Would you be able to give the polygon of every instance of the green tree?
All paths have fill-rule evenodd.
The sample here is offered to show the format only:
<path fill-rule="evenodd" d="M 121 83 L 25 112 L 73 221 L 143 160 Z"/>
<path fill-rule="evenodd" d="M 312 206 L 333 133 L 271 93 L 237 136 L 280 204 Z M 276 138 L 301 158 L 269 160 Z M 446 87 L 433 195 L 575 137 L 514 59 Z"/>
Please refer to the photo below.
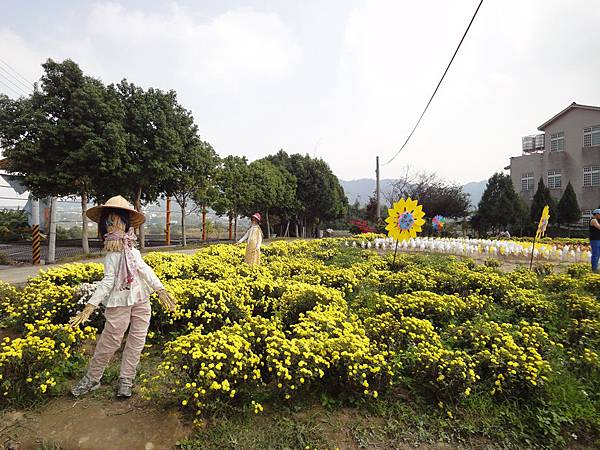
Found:
<path fill-rule="evenodd" d="M 202 173 L 197 176 L 197 183 L 194 192 L 193 201 L 200 207 L 202 220 L 202 239 L 205 240 L 207 236 L 207 232 L 210 225 L 206 220 L 206 214 L 209 207 L 212 207 L 217 200 L 219 195 L 218 187 L 216 181 L 217 170 L 220 163 L 220 159 L 210 144 L 203 141 L 203 166 Z"/>
<path fill-rule="evenodd" d="M 558 218 L 557 215 L 556 202 L 551 196 L 549 188 L 545 186 L 542 178 L 540 178 L 537 189 L 532 200 L 530 211 L 530 219 L 534 226 L 537 226 L 544 208 L 547 204 L 549 206 L 550 216 L 550 223 L 556 223 Z"/>
<path fill-rule="evenodd" d="M 187 241 L 185 222 L 185 217 L 196 210 L 197 206 L 206 207 L 206 204 L 197 203 L 198 199 L 203 199 L 203 195 L 207 190 L 216 165 L 216 154 L 210 145 L 200 140 L 196 134 L 196 127 L 191 121 L 188 130 L 180 130 L 189 135 L 183 138 L 181 152 L 175 169 L 172 173 L 172 178 L 165 183 L 165 188 L 173 197 L 181 208 L 181 225 L 182 245 L 186 247 Z"/>
<path fill-rule="evenodd" d="M 255 211 L 261 211 L 265 215 L 267 231 L 267 237 L 271 237 L 270 211 L 277 209 L 281 205 L 286 205 L 294 201 L 296 193 L 296 180 L 288 171 L 281 167 L 277 166 L 267 159 L 262 159 L 252 162 L 249 166 L 249 175 L 251 182 L 251 191 L 250 202 L 245 213 L 250 214 Z"/>
<path fill-rule="evenodd" d="M 216 172 L 215 180 L 219 191 L 219 197 L 213 207 L 219 215 L 227 214 L 229 218 L 229 239 L 232 239 L 232 221 L 233 223 L 233 232 L 237 238 L 237 218 L 241 212 L 247 210 L 251 201 L 252 191 L 252 185 L 247 161 L 245 157 L 231 156 L 223 158 Z"/>
<path fill-rule="evenodd" d="M 178 104 L 176 93 L 172 91 L 164 92 L 158 89 L 151 88 L 146 91 L 123 79 L 118 85 L 114 87 L 119 96 L 123 111 L 123 128 L 126 134 L 125 138 L 127 159 L 113 175 L 112 179 L 105 179 L 103 189 L 107 196 L 119 193 L 132 200 L 137 210 L 141 210 L 142 204 L 154 202 L 167 191 L 172 180 L 177 178 L 178 164 L 186 145 L 185 134 L 180 130 L 189 128 L 191 114 Z M 141 226 L 139 230 L 141 248 L 144 248 L 144 230 Z"/>
<path fill-rule="evenodd" d="M 312 234 L 314 229 L 320 222 L 344 217 L 348 207 L 348 200 L 338 179 L 332 172 L 327 163 L 320 159 L 312 159 L 307 155 L 303 156 L 299 154 L 288 155 L 282 149 L 275 155 L 268 157 L 272 162 L 283 167 L 296 178 L 296 198 L 290 210 L 295 215 L 296 235 L 300 234 L 298 227 L 302 225 L 303 235 Z"/>
<path fill-rule="evenodd" d="M 25 239 L 29 234 L 29 227 L 26 213 L 22 210 L 0 210 L 0 242 L 7 242 Z"/>
<path fill-rule="evenodd" d="M 22 99 L 11 105 L 3 101 L 3 121 L 10 120 L 10 124 L 3 133 L 4 156 L 8 158 L 8 171 L 23 176 L 24 182 L 34 197 L 77 195 L 81 198 L 83 230 L 87 230 L 87 219 L 86 212 L 88 200 L 103 194 L 98 188 L 103 180 L 109 178 L 123 166 L 125 156 L 125 136 L 121 125 L 122 111 L 114 90 L 108 89 L 99 81 L 85 75 L 74 61 L 66 60 L 61 63 L 50 60 L 43 64 L 44 74 L 41 79 L 41 90 L 35 92 L 29 99 Z M 85 231 L 81 236 L 84 253 L 90 252 Z"/>
<path fill-rule="evenodd" d="M 439 178 L 435 173 L 423 172 L 414 173 L 407 168 L 404 176 L 396 181 L 393 186 L 392 195 L 392 203 L 403 197 L 409 197 L 419 200 L 427 216 L 432 217 L 438 214 L 442 215 L 446 217 L 459 218 L 467 216 L 470 208 L 470 202 L 469 195 L 462 191 L 462 186 L 450 183 Z"/>
<path fill-rule="evenodd" d="M 522 204 L 517 194 L 514 189 L 510 176 L 499 173 L 495 173 L 488 181 L 484 192 L 478 206 L 478 209 L 473 219 L 473 224 L 480 232 L 484 233 L 490 230 L 499 231 L 510 226 L 519 226 L 523 216 L 523 209 Z"/>
<path fill-rule="evenodd" d="M 568 182 L 566 188 L 557 205 L 558 223 L 561 224 L 572 224 L 578 222 L 582 216 L 575 192 L 570 182 Z"/>

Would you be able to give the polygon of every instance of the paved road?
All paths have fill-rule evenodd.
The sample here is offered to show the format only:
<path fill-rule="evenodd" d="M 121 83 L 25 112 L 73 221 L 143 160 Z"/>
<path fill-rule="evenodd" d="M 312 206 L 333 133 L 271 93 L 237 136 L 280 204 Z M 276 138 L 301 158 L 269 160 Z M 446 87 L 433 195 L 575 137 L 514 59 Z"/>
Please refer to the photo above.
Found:
<path fill-rule="evenodd" d="M 0 252 L 4 254 L 12 261 L 31 263 L 31 244 L 0 244 Z M 55 258 L 58 260 L 71 257 L 82 254 L 81 246 L 57 246 L 55 254 Z M 47 259 L 48 251 L 48 246 L 41 246 L 41 259 L 43 260 Z M 89 251 L 93 254 L 100 254 L 101 248 L 97 247 L 91 247 Z"/>
<path fill-rule="evenodd" d="M 0 280 L 17 285 L 21 285 L 25 284 L 28 278 L 38 275 L 40 270 L 45 270 L 67 264 L 69 263 L 59 263 L 55 264 L 52 264 L 36 266 L 29 265 L 23 266 L 0 266 Z M 200 249 L 196 248 L 194 249 L 187 249 L 171 250 L 176 253 L 191 254 L 195 253 Z M 93 262 L 91 261 L 103 262 L 101 257 L 86 260 L 78 261 L 76 262 Z M 150 249 L 154 251 L 158 249 Z"/>

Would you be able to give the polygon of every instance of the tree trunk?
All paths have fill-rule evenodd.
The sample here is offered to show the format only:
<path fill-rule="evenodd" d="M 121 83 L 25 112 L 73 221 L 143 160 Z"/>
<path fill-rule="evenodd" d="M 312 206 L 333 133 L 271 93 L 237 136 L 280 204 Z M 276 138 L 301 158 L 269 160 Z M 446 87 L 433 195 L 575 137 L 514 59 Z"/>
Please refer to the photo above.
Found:
<path fill-rule="evenodd" d="M 171 219 L 171 196 L 167 194 L 166 203 L 166 208 L 165 231 L 165 245 L 170 245 L 171 243 L 171 223 L 170 225 Z"/>
<path fill-rule="evenodd" d="M 181 244 L 184 248 L 187 244 L 186 234 L 185 223 L 185 207 L 181 206 L 181 230 L 182 234 L 181 239 Z"/>
<path fill-rule="evenodd" d="M 238 212 L 234 213 L 234 240 L 237 241 L 237 234 L 238 236 L 237 229 L 237 222 L 238 216 L 237 218 L 237 213 Z"/>
<path fill-rule="evenodd" d="M 287 237 L 289 236 L 289 230 L 290 222 L 288 219 L 285 231 L 283 234 L 286 238 Z"/>
<path fill-rule="evenodd" d="M 138 227 L 138 234 L 140 245 L 140 250 L 144 250 L 145 249 L 144 228 L 143 224 Z M 141 213 L 141 197 L 142 189 L 140 186 L 136 194 L 135 203 L 135 209 L 139 212 Z"/>
<path fill-rule="evenodd" d="M 82 248 L 85 255 L 87 255 L 90 253 L 87 232 L 88 219 L 86 214 L 87 210 L 87 199 L 88 201 L 87 193 L 83 192 L 81 195 L 82 217 Z"/>
<path fill-rule="evenodd" d="M 296 217 L 295 224 L 295 237 L 299 237 L 299 222 L 297 218 Z"/>
<path fill-rule="evenodd" d="M 270 226 L 269 213 L 267 208 L 266 213 L 266 218 L 267 232 L 267 236 L 270 240 L 271 236 L 271 230 Z"/>
<path fill-rule="evenodd" d="M 207 238 L 206 225 L 206 215 L 207 211 L 206 204 L 203 204 L 202 207 L 202 241 L 205 242 Z"/>
<path fill-rule="evenodd" d="M 229 234 L 229 239 L 231 242 L 232 238 L 232 221 L 233 219 L 231 213 L 229 216 L 229 226 L 228 230 Z"/>

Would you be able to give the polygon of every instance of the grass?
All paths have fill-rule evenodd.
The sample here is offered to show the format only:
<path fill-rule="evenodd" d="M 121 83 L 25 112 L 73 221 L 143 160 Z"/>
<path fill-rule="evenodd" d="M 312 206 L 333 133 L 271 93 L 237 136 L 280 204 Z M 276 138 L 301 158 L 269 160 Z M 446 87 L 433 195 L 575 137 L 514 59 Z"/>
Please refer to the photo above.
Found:
<path fill-rule="evenodd" d="M 180 444 L 182 449 L 283 449 L 309 448 L 322 449 L 357 449 L 450 448 L 481 449 L 564 448 L 559 435 L 574 422 L 574 417 L 545 414 L 543 408 L 508 402 L 498 403 L 489 397 L 472 397 L 451 419 L 442 411 L 421 400 L 389 397 L 357 405 L 345 404 L 325 407 L 313 397 L 291 405 L 271 404 L 262 415 L 255 415 L 249 410 L 232 414 L 215 415 L 207 418 L 204 427 Z M 577 437 L 578 444 L 568 448 L 593 449 L 600 444 L 594 433 Z M 579 408 L 577 387 L 554 386 L 572 399 L 567 401 L 575 409 Z M 554 422 L 557 435 L 544 437 L 540 427 L 549 430 L 548 422 Z M 593 409 L 586 411 L 577 411 L 576 415 L 593 414 Z"/>

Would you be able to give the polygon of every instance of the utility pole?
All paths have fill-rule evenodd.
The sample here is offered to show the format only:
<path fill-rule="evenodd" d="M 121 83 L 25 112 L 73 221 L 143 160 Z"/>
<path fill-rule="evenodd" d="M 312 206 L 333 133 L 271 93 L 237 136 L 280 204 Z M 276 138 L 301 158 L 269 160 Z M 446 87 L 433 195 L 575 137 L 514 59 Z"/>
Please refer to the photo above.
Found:
<path fill-rule="evenodd" d="M 377 209 L 376 218 L 378 223 L 381 219 L 381 215 L 380 210 L 381 209 L 380 202 L 380 177 L 379 160 L 379 156 L 376 156 L 376 197 Z"/>
<path fill-rule="evenodd" d="M 31 200 L 32 225 L 31 231 L 32 233 L 32 265 L 39 265 L 41 261 L 41 247 L 40 224 L 40 217 L 39 200 L 30 195 Z M 38 85 L 36 81 L 34 84 L 34 93 L 38 93 Z"/>
<path fill-rule="evenodd" d="M 35 265 L 39 265 L 41 260 L 41 243 L 40 228 L 39 201 L 31 196 L 32 202 L 32 263 Z"/>
<path fill-rule="evenodd" d="M 55 263 L 56 243 L 56 218 L 57 198 L 52 195 L 50 204 L 49 231 L 49 239 L 48 258 L 47 263 Z"/>

